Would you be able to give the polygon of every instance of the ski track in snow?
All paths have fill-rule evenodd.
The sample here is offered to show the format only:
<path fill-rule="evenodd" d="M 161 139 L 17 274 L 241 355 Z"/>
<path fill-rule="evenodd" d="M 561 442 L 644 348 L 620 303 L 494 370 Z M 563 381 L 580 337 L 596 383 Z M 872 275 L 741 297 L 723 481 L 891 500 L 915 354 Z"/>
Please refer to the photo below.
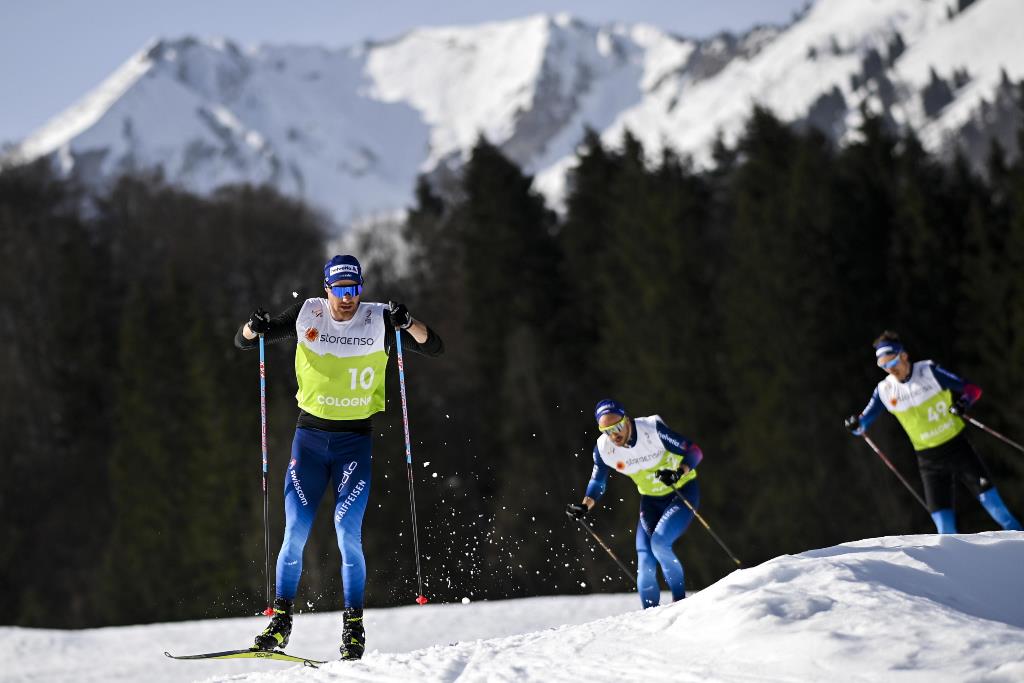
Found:
<path fill-rule="evenodd" d="M 0 681 L 241 681 L 295 683 L 301 681 L 425 681 L 441 683 L 536 681 L 807 681 L 1024 682 L 1024 532 L 992 532 L 955 536 L 923 535 L 869 539 L 780 558 L 731 574 L 685 601 L 642 612 L 635 594 L 529 598 L 518 600 L 367 610 L 368 653 L 361 662 L 331 661 L 317 669 L 259 660 L 220 662 L 174 662 L 161 656 L 164 649 L 180 654 L 231 648 L 248 643 L 266 620 L 261 617 L 71 631 L 0 628 L 0 653 L 7 663 Z M 298 615 L 289 652 L 315 658 L 335 658 L 341 617 L 331 613 Z"/>

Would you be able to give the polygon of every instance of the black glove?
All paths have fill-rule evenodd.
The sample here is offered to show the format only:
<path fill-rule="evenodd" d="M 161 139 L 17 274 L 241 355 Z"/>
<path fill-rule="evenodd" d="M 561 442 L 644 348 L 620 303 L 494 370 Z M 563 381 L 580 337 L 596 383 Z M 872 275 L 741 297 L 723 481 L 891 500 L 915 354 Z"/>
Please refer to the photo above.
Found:
<path fill-rule="evenodd" d="M 949 409 L 950 413 L 957 416 L 962 417 L 965 415 L 971 406 L 971 399 L 966 395 L 961 395 Z"/>
<path fill-rule="evenodd" d="M 861 424 L 859 415 L 851 415 L 844 420 L 844 425 L 854 436 L 860 436 L 864 434 L 864 429 Z"/>
<path fill-rule="evenodd" d="M 262 307 L 258 307 L 252 314 L 248 322 L 249 329 L 255 334 L 260 335 L 264 334 L 269 330 L 270 322 L 270 316 Z"/>
<path fill-rule="evenodd" d="M 391 301 L 389 305 L 390 314 L 392 322 L 396 328 L 403 330 L 407 329 L 411 326 L 413 319 L 405 305 L 400 303 Z"/>
<path fill-rule="evenodd" d="M 660 482 L 666 486 L 670 487 L 677 483 L 683 475 L 682 471 L 675 469 L 660 469 L 655 472 L 655 475 Z"/>
<path fill-rule="evenodd" d="M 566 506 L 566 515 L 577 520 L 581 520 L 586 516 L 590 509 L 585 504 L 579 503 L 571 503 Z"/>

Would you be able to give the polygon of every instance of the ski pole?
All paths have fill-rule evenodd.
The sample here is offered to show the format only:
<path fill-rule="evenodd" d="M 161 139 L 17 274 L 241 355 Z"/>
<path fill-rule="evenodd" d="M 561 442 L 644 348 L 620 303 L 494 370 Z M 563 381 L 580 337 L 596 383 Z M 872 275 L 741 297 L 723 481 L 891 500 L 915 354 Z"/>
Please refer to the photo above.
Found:
<path fill-rule="evenodd" d="M 579 518 L 575 518 L 580 525 L 590 533 L 590 534 L 615 562 L 619 566 L 623 573 L 630 582 L 635 582 L 636 578 L 626 565 L 596 533 L 588 523 L 583 519 Z"/>
<path fill-rule="evenodd" d="M 711 528 L 704 518 L 699 514 L 694 506 L 682 495 L 678 489 L 672 489 L 675 494 L 686 506 L 693 514 L 695 518 L 699 521 L 731 559 L 735 563 L 737 567 L 742 568 L 742 563 L 730 550 L 722 540 Z"/>
<path fill-rule="evenodd" d="M 964 420 L 1008 444 L 1019 451 L 1024 452 L 1024 446 L 1012 440 L 995 430 L 990 428 L 968 415 L 965 414 L 960 416 Z"/>
<path fill-rule="evenodd" d="M 405 443 L 406 467 L 409 490 L 409 496 L 418 587 L 418 595 L 415 601 L 421 605 L 426 604 L 429 600 L 424 596 L 420 557 L 414 490 L 414 477 L 412 464 L 410 431 L 407 404 L 407 397 L 404 372 L 404 364 L 401 337 L 401 330 L 396 328 L 395 332 L 396 344 L 396 356 L 399 373 L 400 391 Z"/>
<path fill-rule="evenodd" d="M 264 536 L 265 542 L 265 567 L 267 608 L 262 612 L 267 616 L 272 616 L 274 612 L 271 593 L 269 512 L 267 424 L 266 395 L 265 350 L 264 335 L 260 333 L 259 338 L 260 403 L 261 413 L 262 480 Z"/>
<path fill-rule="evenodd" d="M 927 504 L 900 473 L 892 463 L 871 439 L 866 433 L 861 435 L 864 440 L 886 465 L 896 476 L 922 507 L 930 514 Z"/>

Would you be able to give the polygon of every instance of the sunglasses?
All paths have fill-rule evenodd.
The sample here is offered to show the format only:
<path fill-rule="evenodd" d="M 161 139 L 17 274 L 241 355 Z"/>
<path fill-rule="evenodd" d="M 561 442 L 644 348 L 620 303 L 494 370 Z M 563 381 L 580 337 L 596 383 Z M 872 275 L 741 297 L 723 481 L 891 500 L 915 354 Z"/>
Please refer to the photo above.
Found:
<path fill-rule="evenodd" d="M 617 434 L 625 431 L 628 425 L 627 417 L 623 416 L 618 422 L 604 427 L 598 426 L 599 431 L 605 434 Z"/>
<path fill-rule="evenodd" d="M 362 285 L 343 285 L 339 286 L 331 286 L 330 289 L 335 296 L 339 298 L 344 298 L 346 295 L 354 298 L 355 297 L 360 296 L 363 288 Z"/>
<path fill-rule="evenodd" d="M 877 363 L 878 367 L 884 369 L 889 369 L 893 368 L 898 365 L 901 360 L 899 353 L 891 359 L 887 361 L 882 361 L 880 358 Z"/>

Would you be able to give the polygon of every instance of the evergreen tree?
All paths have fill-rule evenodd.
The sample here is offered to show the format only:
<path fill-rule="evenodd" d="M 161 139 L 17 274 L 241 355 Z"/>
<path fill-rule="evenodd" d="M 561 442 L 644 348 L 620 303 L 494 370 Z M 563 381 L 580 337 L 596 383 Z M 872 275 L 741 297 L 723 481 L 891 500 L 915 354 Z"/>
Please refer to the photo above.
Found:
<path fill-rule="evenodd" d="M 454 218 L 465 258 L 464 268 L 468 310 L 476 314 L 469 330 L 478 386 L 475 403 L 478 417 L 485 426 L 478 447 L 503 456 L 496 466 L 497 482 L 496 497 L 503 509 L 495 509 L 495 536 L 517 543 L 537 530 L 531 518 L 549 519 L 560 511 L 560 501 L 545 484 L 561 478 L 547 463 L 559 447 L 559 426 L 553 410 L 558 403 L 549 378 L 556 374 L 554 341 L 560 308 L 559 255 L 553 236 L 554 216 L 531 188 L 532 181 L 494 147 L 481 138 L 466 167 L 463 182 L 465 197 Z M 512 585 L 533 586 L 535 573 L 530 569 L 512 570 Z M 519 562 L 544 556 L 543 547 L 521 545 Z"/>
<path fill-rule="evenodd" d="M 897 137 L 880 118 L 867 116 L 853 143 L 837 150 L 817 133 L 795 131 L 757 109 L 736 146 L 718 141 L 713 169 L 697 170 L 668 151 L 655 160 L 632 135 L 610 148 L 588 131 L 572 174 L 561 224 L 531 187 L 532 179 L 483 139 L 461 172 L 421 180 L 406 225 L 408 257 L 375 237 L 358 245 L 368 269 L 367 300 L 402 300 L 445 339 L 446 355 L 426 361 L 407 355 L 419 519 L 428 594 L 434 599 L 491 597 L 625 587 L 607 559 L 562 511 L 581 496 L 597 435 L 590 412 L 595 400 L 612 394 L 635 414 L 656 413 L 703 448 L 702 511 L 746 562 L 856 538 L 931 530 L 930 522 L 864 444 L 841 429 L 842 416 L 860 410 L 879 378 L 868 343 L 884 327 L 899 329 L 916 358 L 932 356 L 984 386 L 977 417 L 1020 439 L 1024 356 L 1024 165 L 994 147 L 987 179 L 975 178 L 962 160 L 940 166 L 914 139 Z M 0 171 L 0 328 L 8 334 L 0 353 L 0 428 L 6 445 L 0 507 L 5 524 L 0 577 L 14 588 L 8 621 L 24 625 L 79 626 L 250 613 L 262 608 L 264 556 L 256 357 L 231 345 L 237 327 L 258 304 L 275 312 L 306 296 L 320 296 L 325 237 L 318 215 L 264 187 L 231 187 L 203 199 L 142 176 L 127 177 L 83 211 L 81 193 L 41 165 Z M 367 588 L 370 605 L 405 603 L 415 589 L 397 379 L 391 371 L 387 412 L 375 418 L 374 496 L 362 538 L 373 578 Z M 267 347 L 272 554 L 281 536 L 281 489 L 295 423 L 293 346 Z M 307 549 L 301 598 L 318 609 L 338 607 L 338 553 L 330 517 L 323 509 Z M 625 559 L 634 556 L 635 494 L 629 482 L 615 477 L 593 521 Z M 691 588 L 708 584 L 732 566 L 706 534 L 693 528 L 679 545 Z M 1003 446 L 980 434 L 975 439 L 1012 510 L 1024 505 L 1024 473 Z M 917 481 L 912 452 L 895 420 L 881 419 L 871 431 L 910 481 Z M 965 528 L 992 528 L 979 508 L 965 514 Z"/>
<path fill-rule="evenodd" d="M 946 171 L 925 153 L 916 139 L 911 136 L 904 141 L 904 148 L 899 156 L 897 180 L 899 195 L 888 253 L 890 306 L 900 323 L 900 329 L 906 340 L 917 353 L 951 358 L 955 339 L 956 288 L 949 285 L 958 280 L 963 231 L 962 220 L 969 208 L 961 203 L 962 196 L 951 189 Z"/>
<path fill-rule="evenodd" d="M 836 277 L 828 257 L 831 220 L 829 197 L 833 180 L 830 154 L 823 139 L 812 133 L 800 139 L 765 110 L 755 110 L 739 148 L 743 159 L 733 180 L 731 201 L 736 205 L 735 219 L 730 227 L 726 268 L 722 275 L 721 302 L 724 319 L 724 394 L 734 421 L 725 443 L 737 452 L 736 470 L 757 483 L 744 498 L 741 520 L 734 520 L 729 527 L 742 529 L 747 561 L 775 554 L 781 548 L 811 547 L 841 538 L 840 530 L 818 521 L 827 519 L 835 500 L 828 496 L 829 472 L 844 466 L 843 460 L 820 461 L 842 447 L 843 432 L 837 427 L 841 409 L 832 391 L 828 326 L 822 323 L 834 315 Z"/>
<path fill-rule="evenodd" d="M 186 493 L 190 484 L 180 476 L 185 433 L 179 416 L 183 405 L 182 387 L 163 370 L 178 366 L 185 350 L 179 342 L 173 321 L 166 316 L 149 316 L 150 307 L 168 307 L 175 296 L 172 275 L 159 271 L 131 289 L 120 325 L 114 430 L 108 463 L 113 507 L 113 522 L 104 558 L 97 610 L 106 623 L 149 621 L 155 613 L 180 618 L 188 608 L 181 603 L 190 596 L 180 590 L 189 583 L 179 556 L 192 551 L 179 534 L 187 518 Z"/>
<path fill-rule="evenodd" d="M 561 279 L 565 283 L 567 298 L 572 304 L 566 310 L 566 326 L 571 326 L 578 344 L 599 345 L 602 333 L 602 315 L 607 283 L 603 274 L 615 268 L 617 250 L 626 237 L 614 223 L 614 217 L 621 212 L 618 205 L 622 198 L 611 191 L 622 172 L 623 156 L 605 149 L 597 133 L 588 128 L 579 147 L 577 164 L 569 173 L 565 218 L 558 232 L 558 242 L 564 256 Z M 592 395 L 603 387 L 604 370 L 599 364 L 587 361 L 589 354 L 579 353 L 567 359 L 581 383 L 581 394 Z"/>
<path fill-rule="evenodd" d="M 984 389 L 984 396 L 974 412 L 983 422 L 1019 440 L 1024 431 L 1022 386 L 1024 379 L 1021 363 L 1024 357 L 1024 285 L 1020 274 L 1024 271 L 1024 160 L 1018 159 L 1014 165 L 1005 167 L 996 177 L 997 188 L 994 205 L 986 205 L 979 199 L 971 207 L 960 294 L 960 316 L 962 332 L 959 347 L 970 363 L 970 370 L 961 371 Z M 1024 465 L 1002 445 L 978 435 L 975 441 L 997 479 L 1001 493 L 1012 509 L 1019 510 L 1024 501 Z"/>
<path fill-rule="evenodd" d="M 110 345 L 102 327 L 109 293 L 104 281 L 105 257 L 78 215 L 79 194 L 73 186 L 54 177 L 47 164 L 5 169 L 0 175 L 0 289 L 3 293 L 0 320 L 5 342 L 0 349 L 0 367 L 5 381 L 0 396 L 0 439 L 4 444 L 4 483 L 0 485 L 0 514 L 5 519 L 0 576 L 12 589 L 7 622 L 49 626 L 57 613 L 65 624 L 83 626 L 94 622 L 89 608 L 93 569 L 86 560 L 102 546 L 109 514 L 102 450 L 108 439 Z"/>

